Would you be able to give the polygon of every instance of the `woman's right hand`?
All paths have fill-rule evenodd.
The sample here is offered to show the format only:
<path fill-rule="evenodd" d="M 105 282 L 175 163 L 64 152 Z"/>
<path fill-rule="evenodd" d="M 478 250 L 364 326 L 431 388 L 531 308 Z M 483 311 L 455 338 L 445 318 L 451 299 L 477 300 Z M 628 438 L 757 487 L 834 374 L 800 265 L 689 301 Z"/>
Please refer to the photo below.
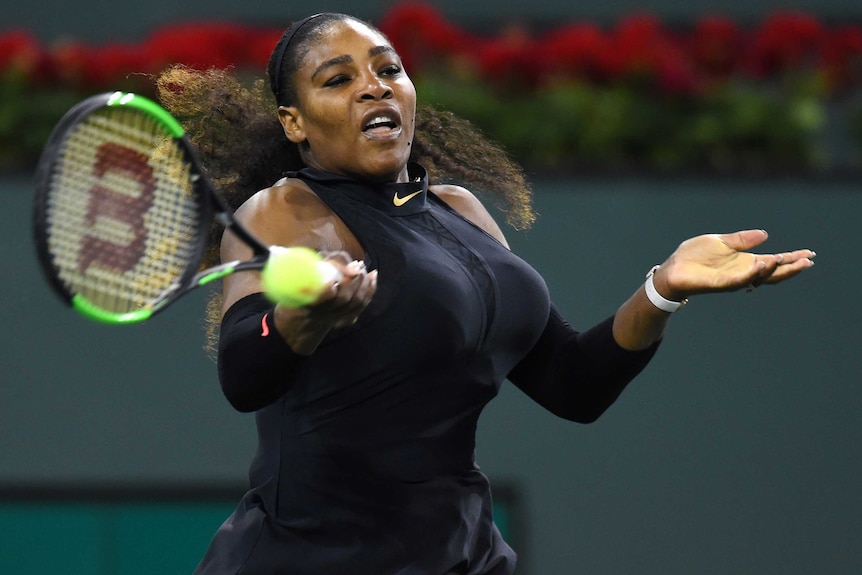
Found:
<path fill-rule="evenodd" d="M 340 271 L 342 276 L 339 280 L 331 282 L 314 303 L 300 308 L 291 308 L 279 305 L 275 309 L 274 323 L 282 336 L 294 352 L 303 355 L 309 355 L 314 352 L 320 343 L 331 330 L 355 324 L 375 294 L 377 285 L 377 270 L 367 271 L 363 262 L 351 259 L 345 251 L 323 253 L 325 260 L 333 265 Z"/>

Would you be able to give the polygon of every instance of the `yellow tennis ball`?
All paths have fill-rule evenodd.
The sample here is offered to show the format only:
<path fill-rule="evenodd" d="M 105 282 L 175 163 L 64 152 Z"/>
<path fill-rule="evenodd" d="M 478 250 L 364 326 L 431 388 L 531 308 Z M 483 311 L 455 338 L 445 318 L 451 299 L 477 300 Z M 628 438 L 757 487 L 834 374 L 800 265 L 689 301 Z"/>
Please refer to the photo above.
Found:
<path fill-rule="evenodd" d="M 262 286 L 267 297 L 276 304 L 292 307 L 302 307 L 315 301 L 323 291 L 329 281 L 333 278 L 331 270 L 335 269 L 332 265 L 325 262 L 318 252 L 306 247 L 288 247 L 272 246 L 270 250 L 270 255 L 261 273 Z"/>

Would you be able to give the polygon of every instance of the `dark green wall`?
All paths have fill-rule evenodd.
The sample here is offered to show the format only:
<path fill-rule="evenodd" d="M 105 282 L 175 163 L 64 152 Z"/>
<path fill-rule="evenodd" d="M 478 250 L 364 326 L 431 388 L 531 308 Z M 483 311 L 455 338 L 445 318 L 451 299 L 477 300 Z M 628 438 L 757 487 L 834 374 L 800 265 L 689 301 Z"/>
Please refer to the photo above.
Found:
<path fill-rule="evenodd" d="M 542 411 L 509 385 L 489 407 L 480 426 L 478 461 L 493 481 L 518 486 L 524 499 L 526 575 L 601 574 L 672 574 L 855 573 L 862 571 L 862 456 L 856 444 L 862 436 L 862 389 L 858 359 L 862 270 L 856 261 L 862 249 L 858 228 L 862 199 L 858 183 L 784 179 L 746 180 L 581 180 L 541 181 L 535 185 L 539 222 L 528 234 L 509 233 L 511 244 L 546 276 L 555 300 L 574 324 L 585 327 L 605 317 L 639 285 L 650 266 L 661 261 L 682 239 L 698 233 L 762 226 L 772 234 L 764 249 L 782 250 L 805 246 L 818 250 L 817 266 L 792 282 L 754 292 L 697 297 L 675 317 L 658 357 L 603 418 L 589 426 L 566 423 Z M 191 484 L 205 486 L 242 484 L 254 448 L 253 417 L 232 412 L 220 396 L 212 364 L 201 351 L 203 293 L 191 297 L 146 324 L 119 328 L 91 324 L 57 302 L 40 278 L 29 239 L 30 180 L 0 180 L 0 248 L 7 272 L 0 300 L 0 483 L 34 486 Z"/>

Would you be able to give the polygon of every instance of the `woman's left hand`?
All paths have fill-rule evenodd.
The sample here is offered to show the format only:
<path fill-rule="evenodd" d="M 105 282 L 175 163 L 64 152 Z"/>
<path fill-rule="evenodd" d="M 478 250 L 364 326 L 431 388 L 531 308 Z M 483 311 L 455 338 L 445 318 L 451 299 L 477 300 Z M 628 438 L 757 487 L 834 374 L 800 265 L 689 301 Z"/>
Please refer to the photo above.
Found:
<path fill-rule="evenodd" d="M 708 234 L 694 237 L 683 242 L 657 272 L 654 279 L 657 291 L 669 299 L 678 301 L 695 294 L 734 291 L 744 288 L 755 288 L 763 284 L 775 284 L 788 279 L 814 265 L 815 252 L 807 249 L 771 254 L 755 254 L 748 251 L 763 243 L 769 235 L 763 230 L 745 230 L 726 234 Z"/>

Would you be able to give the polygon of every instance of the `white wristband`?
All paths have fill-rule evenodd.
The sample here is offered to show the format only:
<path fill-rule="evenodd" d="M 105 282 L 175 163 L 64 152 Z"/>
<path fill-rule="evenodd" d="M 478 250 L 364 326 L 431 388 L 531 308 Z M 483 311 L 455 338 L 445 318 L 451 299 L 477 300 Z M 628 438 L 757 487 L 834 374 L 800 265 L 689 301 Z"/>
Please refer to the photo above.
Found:
<path fill-rule="evenodd" d="M 660 265 L 654 265 L 646 275 L 645 290 L 647 297 L 654 306 L 663 311 L 669 313 L 675 312 L 682 308 L 688 301 L 687 299 L 680 301 L 676 301 L 668 300 L 658 293 L 654 285 L 654 274 L 659 269 Z"/>

